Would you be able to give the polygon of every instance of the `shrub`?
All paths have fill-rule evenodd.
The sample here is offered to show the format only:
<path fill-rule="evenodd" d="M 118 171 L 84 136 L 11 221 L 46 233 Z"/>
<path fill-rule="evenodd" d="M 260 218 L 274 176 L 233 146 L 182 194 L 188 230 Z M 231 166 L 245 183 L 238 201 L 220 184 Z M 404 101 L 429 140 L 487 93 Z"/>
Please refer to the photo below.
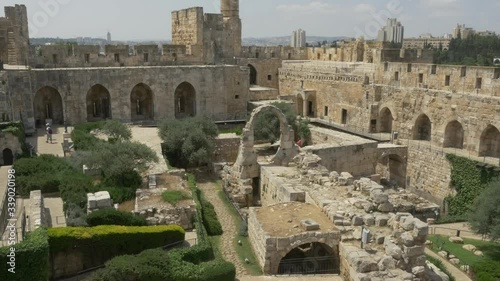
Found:
<path fill-rule="evenodd" d="M 86 221 L 89 226 L 110 225 L 133 226 L 147 226 L 147 221 L 143 217 L 135 215 L 129 212 L 125 212 L 112 209 L 104 209 L 106 210 L 101 210 L 94 212 L 87 216 Z"/>
<path fill-rule="evenodd" d="M 169 276 L 168 254 L 166 251 L 159 249 L 153 249 L 151 250 L 147 250 L 134 257 L 135 256 L 121 256 L 113 259 L 106 263 L 106 267 L 93 273 L 90 278 L 86 279 L 87 281 L 138 281 L 142 280 L 149 281 L 165 281 L 172 280 Z"/>
<path fill-rule="evenodd" d="M 175 190 L 171 190 L 173 191 L 166 191 L 162 193 L 162 197 L 164 201 L 169 203 L 174 206 L 179 202 L 185 200 L 191 199 L 192 198 L 185 193 L 186 192 Z"/>
<path fill-rule="evenodd" d="M 487 281 L 500 280 L 500 269 L 499 265 L 497 261 L 488 260 L 484 260 L 474 264 L 471 266 L 472 270 L 476 273 L 476 280 L 479 281 Z"/>
<path fill-rule="evenodd" d="M 98 226 L 96 227 L 80 227 L 52 228 L 48 230 L 50 254 L 53 259 L 61 255 L 75 255 L 81 257 L 79 265 L 72 264 L 70 268 L 81 268 L 86 269 L 102 265 L 107 261 L 116 256 L 123 255 L 137 254 L 147 249 L 157 248 L 184 240 L 184 230 L 178 226 L 158 226 L 140 227 L 118 226 Z M 77 272 L 71 272 L 71 269 L 61 270 L 69 275 Z M 56 278 L 66 276 L 53 276 Z"/>
<path fill-rule="evenodd" d="M 29 280 L 36 281 L 47 281 L 49 277 L 49 245 L 46 231 L 44 228 L 40 228 L 28 234 L 25 240 L 15 246 L 16 250 L 15 255 L 15 274 L 8 271 L 9 265 L 6 263 L 10 261 L 7 256 L 10 252 L 10 247 L 4 247 L 0 248 L 0 280 L 21 281 Z"/>
<path fill-rule="evenodd" d="M 170 276 L 172 280 L 181 281 L 209 281 L 213 280 L 224 281 L 232 281 L 235 279 L 236 271 L 234 265 L 221 259 L 212 260 L 214 258 L 212 249 L 209 243 L 201 243 L 194 247 L 188 249 L 176 250 L 172 251 L 169 255 Z"/>
<path fill-rule="evenodd" d="M 159 130 L 159 135 L 163 142 L 162 147 L 163 153 L 171 166 L 182 168 L 195 167 L 209 164 L 215 147 L 215 138 L 218 134 L 218 129 L 214 122 L 206 118 L 190 118 L 182 120 L 168 120 L 161 123 Z"/>
<path fill-rule="evenodd" d="M 222 235 L 223 232 L 222 227 L 219 221 L 213 205 L 201 196 L 201 203 L 202 211 L 201 209 L 202 215 L 203 223 L 207 231 L 208 235 L 212 236 L 221 235 Z"/>

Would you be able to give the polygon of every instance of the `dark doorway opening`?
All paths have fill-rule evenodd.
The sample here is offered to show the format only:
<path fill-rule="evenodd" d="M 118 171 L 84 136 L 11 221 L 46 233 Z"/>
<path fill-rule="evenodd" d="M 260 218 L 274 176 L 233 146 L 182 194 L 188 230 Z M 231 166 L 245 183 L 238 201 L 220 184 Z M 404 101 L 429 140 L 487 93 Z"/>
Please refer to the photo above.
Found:
<path fill-rule="evenodd" d="M 253 206 L 261 206 L 261 197 L 260 182 L 260 178 L 258 177 L 256 177 L 252 179 L 252 188 L 253 194 L 252 192 L 253 198 Z"/>
<path fill-rule="evenodd" d="M 347 124 L 348 113 L 346 109 L 342 109 L 342 124 L 345 124 L 343 125 Z"/>
<path fill-rule="evenodd" d="M 309 116 L 314 116 L 313 103 L 312 101 L 308 101 L 308 110 Z"/>
<path fill-rule="evenodd" d="M 14 159 L 13 153 L 11 149 L 6 148 L 6 149 L 3 150 L 3 165 L 8 166 L 13 165 Z"/>

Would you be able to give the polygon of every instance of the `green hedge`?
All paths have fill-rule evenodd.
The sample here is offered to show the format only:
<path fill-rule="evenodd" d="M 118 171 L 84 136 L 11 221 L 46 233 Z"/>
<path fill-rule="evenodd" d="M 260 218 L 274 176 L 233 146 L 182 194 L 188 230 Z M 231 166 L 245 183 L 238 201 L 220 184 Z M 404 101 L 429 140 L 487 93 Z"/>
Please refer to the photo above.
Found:
<path fill-rule="evenodd" d="M 100 266 L 115 256 L 137 254 L 147 249 L 157 248 L 185 240 L 185 232 L 180 226 L 171 226 L 160 226 L 138 227 L 116 226 L 78 227 L 56 228 L 49 229 L 48 233 L 51 257 L 54 259 L 60 254 L 73 254 L 81 257 L 81 264 L 84 269 Z"/>
<path fill-rule="evenodd" d="M 478 262 L 474 264 L 471 266 L 472 270 L 476 273 L 476 280 L 479 281 L 495 281 L 500 280 L 500 269 L 499 265 L 497 261 L 487 260 L 483 260 L 485 261 Z"/>
<path fill-rule="evenodd" d="M 47 281 L 49 277 L 49 247 L 47 234 L 45 228 L 39 228 L 28 235 L 24 241 L 16 245 L 15 246 L 15 275 L 7 270 L 11 267 L 7 263 L 9 262 L 10 258 L 6 256 L 10 253 L 10 247 L 4 247 L 0 248 L 0 280 L 19 281 L 31 280 L 32 281 Z"/>
<path fill-rule="evenodd" d="M 210 244 L 206 243 L 202 243 L 191 248 L 176 250 L 169 252 L 160 249 L 148 250 L 136 256 L 123 256 L 115 258 L 107 263 L 105 268 L 96 272 L 86 280 L 91 281 L 167 281 L 171 280 L 176 281 L 235 281 L 236 270 L 233 264 L 220 259 L 214 259 L 213 253 Z"/>
<path fill-rule="evenodd" d="M 214 280 L 221 281 L 231 281 L 235 280 L 236 270 L 234 265 L 221 259 L 215 259 L 214 261 L 213 251 L 209 243 L 202 243 L 194 247 L 188 249 L 176 250 L 172 251 L 169 255 L 169 268 L 171 280 L 180 281 L 210 281 Z"/>
<path fill-rule="evenodd" d="M 190 174 L 188 176 L 188 184 L 193 193 L 193 194 L 198 205 L 198 209 L 201 213 L 202 223 L 208 234 L 208 235 L 213 236 L 221 235 L 223 232 L 222 227 L 219 221 L 213 205 L 208 201 L 204 197 L 201 191 L 196 184 L 196 179 L 194 175 Z"/>
<path fill-rule="evenodd" d="M 113 209 L 106 209 L 102 210 L 96 211 L 86 217 L 86 221 L 89 227 L 104 225 L 109 225 L 132 226 L 147 226 L 147 221 L 142 217 L 134 214 L 130 212 L 126 212 L 120 211 Z"/>
<path fill-rule="evenodd" d="M 463 217 L 469 212 L 470 208 L 476 199 L 491 181 L 499 176 L 499 171 L 482 163 L 458 156 L 449 153 L 446 157 L 447 157 L 451 165 L 451 184 L 455 189 L 457 193 L 455 197 L 448 197 L 446 200 L 448 204 L 448 215 L 457 217 Z"/>

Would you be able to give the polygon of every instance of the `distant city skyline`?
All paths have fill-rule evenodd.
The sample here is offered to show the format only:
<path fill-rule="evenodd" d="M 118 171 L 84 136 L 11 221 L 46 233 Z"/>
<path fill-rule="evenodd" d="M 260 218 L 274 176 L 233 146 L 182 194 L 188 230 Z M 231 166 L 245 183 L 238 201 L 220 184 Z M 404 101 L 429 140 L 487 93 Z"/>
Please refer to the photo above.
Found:
<path fill-rule="evenodd" d="M 437 36 L 452 32 L 458 23 L 482 31 L 489 30 L 500 34 L 500 18 L 496 16 L 496 8 L 500 8 L 500 0 L 483 0 L 480 5 L 472 1 L 458 0 L 390 0 L 378 2 L 354 0 L 350 1 L 332 0 L 240 0 L 240 14 L 243 24 L 243 37 L 272 37 L 289 35 L 294 30 L 301 28 L 313 36 L 340 36 L 355 37 L 364 36 L 368 39 L 375 39 L 388 18 L 397 18 L 405 27 L 405 37 L 417 37 L 421 34 L 430 33 Z M 219 0 L 196 0 L 174 1 L 149 0 L 145 2 L 126 0 L 87 1 L 65 0 L 7 0 L 2 3 L 4 7 L 24 3 L 28 9 L 31 37 L 58 37 L 62 38 L 91 37 L 106 39 L 108 29 L 113 31 L 113 40 L 119 41 L 134 40 L 171 40 L 171 11 L 201 5 L 206 13 L 219 13 Z"/>

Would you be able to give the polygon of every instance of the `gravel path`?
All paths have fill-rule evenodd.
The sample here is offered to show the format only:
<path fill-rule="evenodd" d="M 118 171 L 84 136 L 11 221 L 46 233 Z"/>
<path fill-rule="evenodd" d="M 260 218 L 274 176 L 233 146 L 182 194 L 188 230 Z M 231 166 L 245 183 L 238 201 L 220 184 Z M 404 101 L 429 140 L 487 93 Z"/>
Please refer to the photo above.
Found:
<path fill-rule="evenodd" d="M 203 182 L 199 182 L 198 186 L 203 192 L 207 200 L 213 204 L 219 220 L 223 229 L 223 234 L 221 238 L 221 242 L 220 249 L 224 258 L 236 266 L 236 276 L 244 276 L 248 274 L 242 263 L 239 259 L 234 248 L 234 242 L 238 233 L 232 216 L 223 201 L 219 198 L 218 193 L 219 189 L 216 183 L 204 180 Z"/>

